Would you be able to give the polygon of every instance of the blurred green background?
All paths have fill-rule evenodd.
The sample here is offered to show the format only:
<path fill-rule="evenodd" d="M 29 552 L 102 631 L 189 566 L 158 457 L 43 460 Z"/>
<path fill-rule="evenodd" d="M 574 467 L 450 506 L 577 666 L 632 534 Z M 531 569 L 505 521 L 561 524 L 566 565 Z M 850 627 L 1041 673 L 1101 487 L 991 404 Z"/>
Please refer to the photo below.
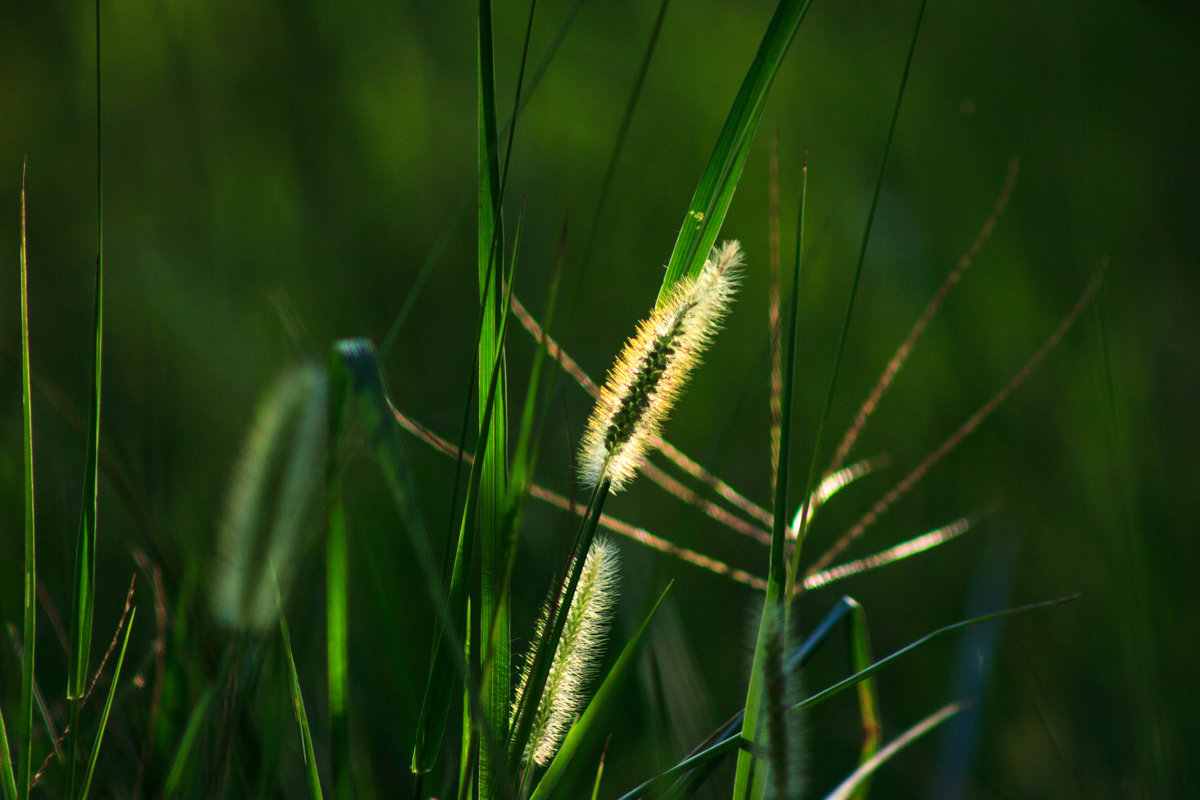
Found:
<path fill-rule="evenodd" d="M 941 640 L 879 676 L 885 740 L 967 690 L 975 709 L 904 753 L 879 773 L 874 796 L 1063 797 L 1170 797 L 1200 792 L 1196 623 L 1197 398 L 1199 390 L 1200 18 L 1193 4 L 932 2 L 925 17 L 872 234 L 825 447 L 831 449 L 912 322 L 987 219 L 1013 156 L 1021 172 L 1007 213 L 869 424 L 856 455 L 889 455 L 892 466 L 845 490 L 818 517 L 807 546 L 815 556 L 1015 374 L 1064 316 L 1105 258 L 1109 265 L 1099 299 L 1029 381 L 856 544 L 851 555 L 865 555 L 969 513 L 999 507 L 965 539 L 803 598 L 800 635 L 847 592 L 865 605 L 877 656 L 968 615 L 1078 592 L 1076 603 L 1011 619 L 984 636 Z M 151 675 L 155 596 L 135 553 L 163 569 L 169 663 L 215 663 L 229 638 L 207 620 L 201 598 L 230 469 L 258 398 L 283 366 L 324 353 L 338 336 L 383 338 L 440 235 L 450 241 L 383 365 L 395 405 L 448 438 L 458 438 L 472 367 L 477 297 L 473 199 L 475 147 L 475 6 L 464 2 L 133 2 L 102 4 L 106 300 L 103 439 L 145 518 L 102 478 L 96 642 L 108 642 L 135 571 L 139 612 L 127 674 Z M 675 2 L 667 11 L 604 208 L 598 197 L 659 8 L 655 3 L 584 2 L 517 123 L 505 203 L 508 230 L 525 213 L 515 291 L 535 314 L 544 307 L 561 229 L 568 225 L 557 337 L 596 378 L 652 303 L 689 199 L 774 6 L 771 2 Z M 749 269 L 732 317 L 667 427 L 668 438 L 754 500 L 768 505 L 768 142 L 778 130 L 785 262 L 791 260 L 801 161 L 809 162 L 807 257 L 802 287 L 793 474 L 805 475 L 917 3 L 814 3 L 780 73 L 722 236 L 743 241 Z M 12 3 L 0 9 L 0 341 L 0 619 L 19 625 L 22 539 L 18 265 L 20 175 L 27 157 L 30 321 L 34 370 L 74 409 L 87 405 L 96 196 L 93 17 L 90 5 Z M 741 586 L 622 540 L 626 586 L 615 634 L 622 643 L 648 600 L 677 579 L 638 685 L 630 686 L 607 753 L 604 796 L 613 796 L 675 760 L 743 702 L 755 594 Z M 374 465 L 360 457 L 347 478 L 351 539 L 351 708 L 357 785 L 362 796 L 393 797 L 403 787 L 430 644 L 430 616 L 412 557 Z M 83 440 L 42 395 L 34 404 L 40 573 L 49 601 L 66 614 L 81 490 Z M 767 553 L 642 480 L 607 506 L 608 513 L 762 575 Z M 321 758 L 325 750 L 322 569 L 315 533 L 288 610 Z M 572 529 L 565 515 L 533 502 L 522 537 L 514 632 L 519 650 Z M 278 738 L 281 795 L 304 791 L 279 652 L 268 647 L 256 704 L 228 717 L 245 735 Z M 821 796 L 853 768 L 860 733 L 852 695 L 817 708 L 807 720 L 811 796 Z M 121 693 L 98 777 L 105 797 L 129 796 L 145 736 L 148 691 Z M 591 405 L 582 389 L 562 383 L 554 400 L 537 480 L 570 494 L 572 447 Z M 501 2 L 495 9 L 499 118 L 510 113 L 528 7 Z M 453 463 L 414 441 L 409 449 L 430 528 L 440 536 L 448 524 Z M 166 683 L 146 791 L 153 796 L 198 689 L 181 678 Z M 41 688 L 60 698 L 66 662 L 45 612 L 39 626 Z M 572 4 L 548 0 L 537 4 L 529 64 L 544 54 Z M 830 638 L 804 679 L 814 691 L 847 671 L 842 635 Z M 512 395 L 522 398 L 533 341 L 520 330 L 509 337 Z M 0 658 L 0 705 L 16 708 L 19 663 L 7 643 Z"/>

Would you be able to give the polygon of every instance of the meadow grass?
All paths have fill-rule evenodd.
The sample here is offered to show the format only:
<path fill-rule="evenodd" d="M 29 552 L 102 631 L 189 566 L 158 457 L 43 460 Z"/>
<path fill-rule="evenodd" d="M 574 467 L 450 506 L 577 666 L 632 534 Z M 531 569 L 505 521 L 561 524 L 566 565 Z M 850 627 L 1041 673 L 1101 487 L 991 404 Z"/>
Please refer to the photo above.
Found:
<path fill-rule="evenodd" d="M 797 725 L 802 711 L 854 688 L 863 738 L 856 765 L 828 797 L 864 797 L 878 768 L 964 707 L 949 702 L 882 743 L 877 673 L 941 636 L 1062 601 L 1034 603 L 945 625 L 880 659 L 873 658 L 863 607 L 847 597 L 804 641 L 792 644 L 805 591 L 931 550 L 966 532 L 975 519 L 966 517 L 870 556 L 833 564 L 852 542 L 1004 402 L 1067 333 L 1096 291 L 1099 275 L 1022 369 L 817 558 L 801 561 L 810 520 L 834 493 L 881 466 L 877 458 L 845 466 L 859 434 L 927 325 L 982 245 L 1007 201 L 1015 166 L 980 237 L 949 276 L 885 370 L 826 468 L 823 434 L 833 403 L 876 209 L 924 9 L 922 2 L 894 104 L 805 481 L 799 489 L 790 474 L 802 274 L 806 254 L 804 169 L 787 306 L 780 309 L 783 278 L 773 280 L 773 360 L 772 507 L 763 509 L 663 439 L 664 418 L 720 325 L 738 280 L 761 280 L 759 264 L 744 267 L 737 242 L 717 243 L 777 72 L 808 10 L 809 2 L 780 0 L 685 212 L 657 297 L 630 303 L 630 319 L 651 308 L 603 387 L 597 386 L 553 339 L 559 270 L 540 323 L 512 293 L 521 262 L 522 216 L 506 236 L 506 185 L 523 102 L 534 7 L 530 7 L 510 121 L 499 126 L 491 3 L 481 0 L 478 8 L 476 242 L 475 353 L 458 444 L 450 444 L 394 405 L 378 350 L 366 339 L 339 339 L 324 362 L 313 360 L 288 373 L 265 398 L 229 484 L 210 576 L 164 601 L 156 587 L 155 692 L 149 706 L 121 680 L 137 610 L 129 602 L 100 664 L 93 660 L 99 477 L 105 466 L 100 417 L 104 299 L 103 192 L 98 179 L 92 379 L 67 662 L 67 722 L 52 735 L 53 708 L 35 725 L 37 691 L 32 396 L 23 217 L 20 261 L 25 524 L 22 677 L 17 713 L 0 714 L 0 787 L 6 800 L 31 796 L 87 797 L 96 782 L 105 734 L 121 716 L 123 739 L 145 737 L 134 779 L 118 767 L 104 772 L 97 794 L 188 796 L 391 796 L 397 787 L 373 785 L 351 711 L 355 689 L 353 640 L 380 634 L 355 628 L 351 599 L 360 580 L 350 556 L 349 465 L 357 453 L 372 457 L 415 560 L 432 636 L 406 646 L 410 663 L 387 665 L 425 677 L 419 716 L 391 721 L 413 775 L 411 796 L 503 798 L 695 796 L 726 761 L 737 762 L 727 788 L 734 798 L 799 797 L 808 769 Z M 728 677 L 747 686 L 742 707 L 691 752 L 654 768 L 636 788 L 603 786 L 605 742 L 620 732 L 620 706 L 670 586 L 657 586 L 602 659 L 604 632 L 618 599 L 613 540 L 597 536 L 606 529 L 762 592 L 748 674 Z M 741 570 L 604 513 L 608 497 L 642 475 L 767 551 L 758 570 Z M 554 394 L 571 378 L 599 398 L 578 456 L 586 506 L 537 484 L 537 463 Z M 562 505 L 579 526 L 557 573 L 549 580 L 521 560 L 526 504 L 530 497 Z M 323 674 L 305 674 L 288 625 L 288 603 L 323 556 Z M 445 541 L 433 536 L 430 504 L 414 479 L 404 432 L 456 459 Z M 836 624 L 849 630 L 852 674 L 804 697 L 798 672 Z M 514 316 L 531 333 L 537 347 L 520 405 L 505 352 Z M 404 344 L 404 321 L 437 257 L 436 247 L 384 340 L 383 350 Z M 548 595 L 541 612 L 515 603 L 515 583 L 544 582 Z M 621 130 L 627 128 L 662 20 L 661 10 Z M 511 649 L 520 632 L 532 632 L 522 670 L 515 671 Z M 96 8 L 97 117 L 100 109 L 100 16 Z M 650 450 L 667 456 L 668 470 L 646 461 Z M 275 703 L 254 701 L 256 692 L 276 692 Z M 283 755 L 289 737 L 301 763 Z M 97 127 L 97 163 L 103 163 L 103 140 Z M 103 706 L 92 695 L 104 678 Z M 620 134 L 607 173 L 621 153 Z M 33 772 L 34 752 L 46 760 Z"/>

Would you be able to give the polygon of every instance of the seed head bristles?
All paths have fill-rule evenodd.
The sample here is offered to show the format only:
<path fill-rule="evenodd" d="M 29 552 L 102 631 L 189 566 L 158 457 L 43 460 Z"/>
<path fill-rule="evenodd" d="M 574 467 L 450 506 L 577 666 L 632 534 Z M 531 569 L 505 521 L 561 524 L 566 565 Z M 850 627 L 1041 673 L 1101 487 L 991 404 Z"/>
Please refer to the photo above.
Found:
<path fill-rule="evenodd" d="M 580 459 L 581 482 L 592 488 L 607 476 L 615 493 L 633 479 L 651 439 L 658 436 L 662 424 L 701 355 L 715 334 L 736 290 L 743 258 L 738 241 L 729 241 L 715 248 L 696 279 L 680 279 L 668 296 L 638 328 L 637 334 L 628 340 L 609 373 L 582 440 Z"/>
<path fill-rule="evenodd" d="M 615 543 L 607 538 L 597 537 L 588 553 L 546 681 L 533 723 L 525 758 L 545 767 L 550 763 L 569 729 L 586 704 L 586 689 L 598 670 L 609 625 L 618 595 L 619 557 Z M 517 698 L 524 694 L 536 645 L 531 645 L 519 678 Z M 534 642 L 547 634 L 548 602 L 543 608 L 537 626 Z M 514 703 L 512 714 L 515 722 L 516 708 Z"/>

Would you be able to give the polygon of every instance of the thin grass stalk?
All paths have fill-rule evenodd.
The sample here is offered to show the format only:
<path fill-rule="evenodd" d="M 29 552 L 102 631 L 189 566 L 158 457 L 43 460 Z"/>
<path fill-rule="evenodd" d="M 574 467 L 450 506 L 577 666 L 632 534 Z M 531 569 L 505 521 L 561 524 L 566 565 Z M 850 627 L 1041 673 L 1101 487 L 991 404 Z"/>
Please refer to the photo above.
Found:
<path fill-rule="evenodd" d="M 868 677 L 856 686 L 863 736 L 859 757 L 860 768 L 871 762 L 877 754 L 882 723 L 880 715 L 876 681 L 874 677 Z M 858 672 L 870 665 L 873 659 L 865 612 L 861 605 L 851 598 L 844 598 L 852 608 L 849 619 L 850 629 L 851 657 L 854 670 Z M 854 800 L 865 800 L 870 786 L 869 773 L 864 776 L 854 792 Z"/>
<path fill-rule="evenodd" d="M 788 338 L 781 409 L 781 430 L 774 503 L 775 509 L 766 590 L 745 705 L 741 733 L 742 739 L 752 746 L 761 738 L 760 716 L 768 689 L 766 685 L 769 656 L 773 640 L 788 626 L 787 606 L 784 600 L 788 596 L 789 578 L 785 549 L 787 542 L 787 523 L 791 408 L 794 387 L 796 338 L 804 228 L 804 215 L 807 181 L 807 165 L 802 170 Z M 733 794 L 734 800 L 762 797 L 766 787 L 767 765 L 747 748 L 738 753 Z"/>
<path fill-rule="evenodd" d="M 826 395 L 823 411 L 818 423 L 813 449 L 805 497 L 810 497 L 818 480 L 818 468 L 821 446 L 826 422 L 829 416 L 848 337 L 849 329 L 868 244 L 901 106 L 903 101 L 927 0 L 921 0 L 895 102 L 892 113 L 860 245 L 859 252 L 828 389 Z M 789 607 L 796 594 L 797 578 L 799 571 L 799 557 L 811 512 L 806 510 L 797 531 L 796 543 L 792 554 L 788 600 Z"/>
<path fill-rule="evenodd" d="M 93 363 L 87 444 L 85 454 L 82 506 L 75 555 L 74 601 L 73 607 L 67 693 L 70 704 L 71 733 L 68 742 L 68 796 L 75 797 L 76 764 L 78 749 L 80 708 L 87 678 L 93 624 L 94 602 L 96 523 L 98 500 L 98 472 L 102 365 L 103 299 L 103 226 L 101 46 L 100 1 L 94 3 L 95 28 L 97 213 L 97 247 L 93 312 Z"/>
<path fill-rule="evenodd" d="M 0 791 L 5 800 L 17 800 L 17 788 L 12 766 L 12 761 L 7 732 L 3 717 L 2 710 L 0 710 Z"/>
<path fill-rule="evenodd" d="M 348 644 L 348 563 L 346 522 L 341 486 L 341 466 L 338 452 L 348 411 L 345 392 L 331 391 L 329 445 L 326 476 L 328 515 L 328 530 L 326 544 L 326 644 L 331 773 L 333 796 L 339 800 L 347 800 L 352 797 L 349 730 L 346 711 L 349 687 Z"/>
<path fill-rule="evenodd" d="M 27 800 L 32 766 L 32 745 L 35 665 L 37 585 L 34 486 L 31 374 L 27 274 L 26 204 L 25 169 L 23 165 L 21 195 L 20 285 L 21 321 L 21 367 L 23 422 L 24 488 L 24 570 L 23 593 L 23 658 L 20 702 L 17 732 L 19 751 L 19 761 L 16 781 L 20 800 Z"/>
<path fill-rule="evenodd" d="M 136 607 L 131 610 L 122 644 L 114 668 L 113 676 L 101 715 L 99 724 L 88 763 L 79 800 L 86 800 L 89 793 L 102 742 L 107 725 L 112 705 L 118 686 L 122 667 L 134 621 L 136 617 Z"/>
<path fill-rule="evenodd" d="M 300 736 L 302 753 L 304 761 L 306 779 L 310 800 L 323 800 L 323 796 L 308 717 L 293 653 L 290 636 L 285 616 L 282 612 L 282 603 L 279 619 L 281 638 L 288 667 L 288 677 L 290 697 Z"/>

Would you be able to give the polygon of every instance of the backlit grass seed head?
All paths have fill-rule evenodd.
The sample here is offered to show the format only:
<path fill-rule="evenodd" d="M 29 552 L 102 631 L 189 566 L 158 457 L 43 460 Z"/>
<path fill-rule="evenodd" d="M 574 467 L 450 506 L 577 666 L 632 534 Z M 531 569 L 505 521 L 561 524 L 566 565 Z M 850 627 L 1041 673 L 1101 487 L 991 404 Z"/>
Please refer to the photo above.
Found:
<path fill-rule="evenodd" d="M 587 697 L 586 690 L 598 671 L 611 618 L 618 598 L 619 564 L 618 548 L 613 541 L 598 536 L 589 550 L 534 718 L 525 758 L 543 766 L 550 763 L 574 721 L 585 708 Z M 547 634 L 548 603 L 543 610 L 520 676 L 517 693 L 518 698 L 524 693 L 537 641 Z M 513 717 L 517 710 L 514 703 Z"/>
<path fill-rule="evenodd" d="M 608 477 L 613 491 L 619 491 L 634 477 L 651 439 L 658 435 L 662 424 L 727 312 L 738 283 L 743 257 L 738 241 L 728 241 L 714 249 L 696 279 L 680 279 L 668 296 L 638 328 L 637 334 L 628 340 L 611 369 L 592 414 L 581 444 L 580 469 L 582 482 L 592 488 Z"/>

